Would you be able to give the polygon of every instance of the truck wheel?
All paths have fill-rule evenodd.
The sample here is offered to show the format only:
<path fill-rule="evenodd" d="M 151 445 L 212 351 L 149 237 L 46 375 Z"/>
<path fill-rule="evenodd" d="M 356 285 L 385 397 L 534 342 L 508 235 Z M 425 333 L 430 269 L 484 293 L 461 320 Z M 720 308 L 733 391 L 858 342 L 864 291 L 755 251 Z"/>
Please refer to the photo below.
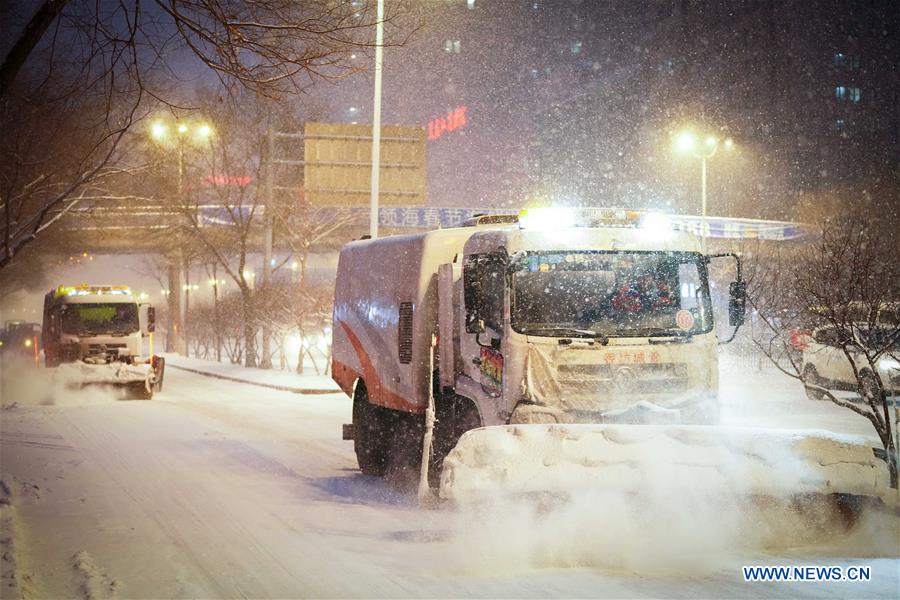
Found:
<path fill-rule="evenodd" d="M 354 392 L 352 421 L 354 426 L 354 448 L 360 469 L 363 474 L 380 477 L 386 473 L 388 451 L 393 439 L 393 430 L 390 415 L 385 409 L 369 404 L 367 391 L 364 382 L 359 381 Z"/>
<path fill-rule="evenodd" d="M 825 399 L 825 394 L 820 390 L 813 387 L 809 384 L 820 386 L 824 383 L 823 382 L 813 365 L 807 364 L 803 371 L 803 380 L 807 397 L 808 399 L 817 401 Z"/>
<path fill-rule="evenodd" d="M 429 466 L 429 482 L 432 487 L 438 486 L 444 459 L 455 446 L 461 436 L 468 431 L 482 426 L 481 419 L 475 404 L 467 398 L 453 394 L 446 402 L 439 402 L 436 408 L 437 418 L 435 429 L 433 448 L 433 456 Z"/>
<path fill-rule="evenodd" d="M 423 445 L 424 421 L 421 415 L 397 412 L 392 411 L 392 415 L 396 420 L 389 452 L 385 477 L 390 485 L 401 492 L 410 492 L 415 490 L 420 476 Z"/>
<path fill-rule="evenodd" d="M 129 397 L 141 400 L 151 400 L 153 395 L 153 386 L 148 387 L 145 382 L 140 382 L 129 384 Z"/>
<path fill-rule="evenodd" d="M 165 369 L 165 357 L 156 357 L 156 368 L 157 374 L 156 381 L 154 385 L 154 392 L 158 393 L 161 392 L 163 384 Z"/>

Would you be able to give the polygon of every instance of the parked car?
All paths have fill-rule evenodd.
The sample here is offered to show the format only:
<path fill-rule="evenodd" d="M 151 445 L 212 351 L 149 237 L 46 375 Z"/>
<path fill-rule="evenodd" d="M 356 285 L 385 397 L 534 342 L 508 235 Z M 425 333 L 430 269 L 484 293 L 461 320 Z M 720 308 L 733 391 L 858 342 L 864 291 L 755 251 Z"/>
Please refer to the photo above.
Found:
<path fill-rule="evenodd" d="M 807 396 L 811 399 L 818 400 L 825 398 L 821 388 L 844 391 L 856 391 L 859 385 L 874 385 L 874 373 L 864 354 L 857 343 L 848 344 L 849 358 L 843 349 L 847 333 L 844 329 L 828 325 L 814 329 L 811 335 L 805 339 L 802 348 L 803 373 Z M 861 325 L 858 329 L 860 341 L 867 347 L 874 348 L 888 347 L 877 362 L 876 367 L 888 392 L 900 395 L 900 339 L 895 328 L 878 328 L 870 329 Z M 861 376 L 859 383 L 854 373 L 854 365 Z"/>

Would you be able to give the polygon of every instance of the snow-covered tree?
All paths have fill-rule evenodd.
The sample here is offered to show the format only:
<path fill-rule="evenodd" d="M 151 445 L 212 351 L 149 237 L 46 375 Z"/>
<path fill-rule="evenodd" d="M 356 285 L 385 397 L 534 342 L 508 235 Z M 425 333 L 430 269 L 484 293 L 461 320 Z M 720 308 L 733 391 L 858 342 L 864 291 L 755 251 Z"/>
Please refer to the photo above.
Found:
<path fill-rule="evenodd" d="M 893 436 L 892 398 L 900 395 L 900 264 L 898 253 L 896 205 L 870 203 L 861 208 L 832 215 L 821 222 L 807 244 L 786 246 L 756 256 L 750 265 L 748 299 L 761 326 L 754 330 L 754 343 L 783 372 L 803 382 L 810 398 L 826 400 L 869 419 L 882 445 L 892 487 L 897 488 L 897 450 Z M 822 361 L 831 361 L 831 366 L 848 374 L 858 399 L 839 392 L 847 383 L 823 371 Z"/>

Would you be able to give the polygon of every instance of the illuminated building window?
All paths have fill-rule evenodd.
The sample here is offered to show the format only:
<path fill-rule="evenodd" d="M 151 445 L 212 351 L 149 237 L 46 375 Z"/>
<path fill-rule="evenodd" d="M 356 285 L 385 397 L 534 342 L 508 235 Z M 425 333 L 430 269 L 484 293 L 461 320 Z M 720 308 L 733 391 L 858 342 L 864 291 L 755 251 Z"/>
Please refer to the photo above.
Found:
<path fill-rule="evenodd" d="M 842 100 L 846 99 L 847 92 L 847 88 L 844 86 L 837 86 L 835 89 L 835 95 L 838 100 Z"/>
<path fill-rule="evenodd" d="M 461 51 L 461 44 L 460 40 L 454 40 L 446 39 L 444 45 L 444 49 L 446 53 L 454 53 L 459 54 Z"/>
<path fill-rule="evenodd" d="M 474 9 L 475 4 L 475 0 L 467 0 L 467 8 L 471 10 L 472 9 Z"/>
<path fill-rule="evenodd" d="M 860 88 L 856 87 L 850 87 L 849 90 L 849 96 L 851 101 L 855 102 L 859 102 L 861 98 L 861 92 Z"/>
<path fill-rule="evenodd" d="M 583 46 L 583 42 L 579 40 L 575 40 L 570 43 L 570 50 L 573 54 L 577 54 L 581 52 Z"/>
<path fill-rule="evenodd" d="M 838 131 L 842 131 L 844 130 L 846 125 L 844 119 L 837 119 L 835 122 L 835 127 Z"/>
<path fill-rule="evenodd" d="M 835 66 L 840 67 L 845 65 L 847 57 L 844 53 L 839 52 L 834 54 L 834 62 Z"/>

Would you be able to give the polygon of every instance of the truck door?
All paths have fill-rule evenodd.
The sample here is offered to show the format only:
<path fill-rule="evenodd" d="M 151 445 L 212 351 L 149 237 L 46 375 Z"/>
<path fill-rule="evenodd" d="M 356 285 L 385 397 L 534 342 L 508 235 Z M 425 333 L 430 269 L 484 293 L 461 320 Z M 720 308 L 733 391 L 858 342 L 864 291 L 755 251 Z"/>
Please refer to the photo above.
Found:
<path fill-rule="evenodd" d="M 493 406 L 482 408 L 482 415 L 486 420 L 497 414 L 502 398 L 504 363 L 503 345 L 504 315 L 508 258 L 505 252 L 470 255 L 465 259 L 463 271 L 463 282 L 465 313 L 465 330 L 461 336 L 460 350 L 465 375 L 478 386 L 481 398 Z"/>

